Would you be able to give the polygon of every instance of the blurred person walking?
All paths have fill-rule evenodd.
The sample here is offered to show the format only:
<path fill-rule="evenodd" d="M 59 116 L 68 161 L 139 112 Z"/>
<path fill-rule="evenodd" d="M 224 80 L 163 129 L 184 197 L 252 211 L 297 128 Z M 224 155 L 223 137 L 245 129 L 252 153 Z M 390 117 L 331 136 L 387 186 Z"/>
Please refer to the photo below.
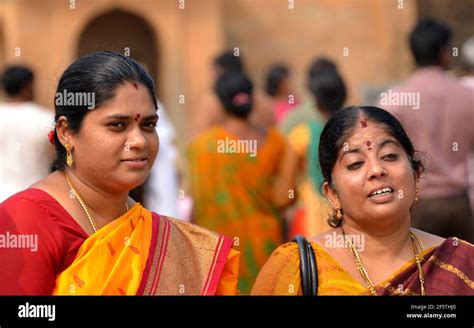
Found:
<path fill-rule="evenodd" d="M 291 76 L 289 68 L 284 65 L 274 65 L 269 70 L 266 77 L 266 86 L 265 90 L 272 100 L 275 119 L 276 124 L 279 124 L 287 115 L 293 109 L 299 105 L 299 101 L 296 99 L 294 91 L 291 84 Z"/>
<path fill-rule="evenodd" d="M 48 133 L 52 128 L 54 119 L 53 115 L 49 110 L 34 103 L 34 74 L 30 69 L 24 66 L 12 66 L 5 69 L 1 77 L 1 82 L 5 95 L 5 100 L 0 106 L 0 203 L 12 195 L 22 190 L 48 174 L 48 164 L 53 158 L 54 154 L 48 140 Z"/>
<path fill-rule="evenodd" d="M 460 82 L 458 78 L 449 75 L 445 72 L 450 66 L 450 51 L 449 47 L 452 36 L 452 29 L 443 22 L 433 19 L 426 19 L 419 22 L 411 33 L 409 40 L 411 49 L 418 68 L 406 82 L 381 94 L 380 105 L 397 117 L 405 127 L 416 148 L 425 154 L 426 166 L 426 179 L 422 179 L 419 192 L 421 200 L 419 204 L 413 208 L 412 218 L 413 226 L 443 237 L 456 236 L 474 243 L 474 222 L 468 196 L 468 155 L 474 151 L 474 134 L 473 123 L 474 93 Z"/>
<path fill-rule="evenodd" d="M 261 129 L 250 122 L 249 117 L 253 107 L 253 86 L 251 81 L 242 73 L 226 73 L 218 79 L 215 86 L 216 93 L 225 111 L 222 123 L 203 133 L 190 144 L 188 149 L 189 171 L 191 182 L 191 193 L 194 200 L 194 223 L 234 238 L 234 247 L 242 253 L 242 259 L 239 270 L 239 291 L 244 294 L 249 292 L 261 267 L 284 238 L 283 221 L 280 214 L 280 210 L 294 201 L 295 178 L 297 165 L 297 157 L 282 135 L 275 128 Z"/>

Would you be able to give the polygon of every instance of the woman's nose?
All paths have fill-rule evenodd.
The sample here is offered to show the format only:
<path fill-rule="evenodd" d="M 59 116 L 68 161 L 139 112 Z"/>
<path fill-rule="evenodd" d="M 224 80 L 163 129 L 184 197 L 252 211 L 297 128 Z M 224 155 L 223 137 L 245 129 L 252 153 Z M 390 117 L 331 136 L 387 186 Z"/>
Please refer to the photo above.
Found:
<path fill-rule="evenodd" d="M 143 149 L 147 147 L 148 143 L 148 141 L 141 131 L 140 129 L 135 129 L 131 134 L 129 137 L 129 141 L 127 142 L 129 150 L 134 148 L 137 149 Z"/>
<path fill-rule="evenodd" d="M 370 162 L 369 161 L 369 165 L 368 178 L 370 179 L 376 177 L 384 176 L 388 173 L 382 163 L 378 160 L 374 160 Z"/>

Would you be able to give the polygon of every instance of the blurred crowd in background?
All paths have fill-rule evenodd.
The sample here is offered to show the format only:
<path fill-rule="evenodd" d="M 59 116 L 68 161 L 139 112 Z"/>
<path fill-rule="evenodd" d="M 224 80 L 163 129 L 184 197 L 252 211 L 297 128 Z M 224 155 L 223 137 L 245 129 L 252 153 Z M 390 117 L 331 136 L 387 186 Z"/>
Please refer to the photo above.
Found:
<path fill-rule="evenodd" d="M 295 83 L 295 66 L 302 67 L 291 58 L 280 61 L 269 61 L 259 68 L 260 76 L 246 64 L 255 56 L 251 48 L 242 49 L 235 45 L 215 53 L 211 61 L 202 63 L 211 82 L 206 91 L 198 94 L 192 108 L 193 115 L 183 115 L 178 123 L 165 99 L 159 99 L 157 132 L 160 139 L 159 154 L 147 183 L 131 192 L 132 197 L 153 211 L 193 222 L 233 238 L 236 246 L 244 255 L 240 275 L 239 290 L 249 292 L 259 270 L 277 246 L 299 233 L 309 238 L 330 228 L 327 221 L 331 208 L 320 190 L 322 179 L 318 158 L 319 137 L 326 121 L 337 111 L 349 105 L 376 105 L 389 111 L 401 121 L 425 165 L 419 203 L 412 208 L 412 225 L 443 237 L 456 236 L 474 243 L 474 120 L 474 33 L 471 20 L 471 35 L 464 38 L 458 48 L 453 45 L 456 31 L 448 23 L 439 19 L 424 18 L 414 22 L 398 42 L 410 53 L 415 64 L 406 78 L 370 91 L 377 96 L 353 95 L 358 91 L 349 85 L 351 70 L 339 65 L 340 59 L 325 54 L 324 44 L 319 45 L 304 73 L 304 83 Z M 54 112 L 36 103 L 36 85 L 45 83 L 32 67 L 20 60 L 12 64 L 4 61 L 1 82 L 3 95 L 0 111 L 0 202 L 48 174 L 54 149 L 47 138 L 54 126 Z M 369 60 L 362 65 L 366 71 L 375 70 Z M 257 146 L 252 152 L 248 147 L 253 140 Z M 184 125 L 187 138 L 179 138 Z M 150 68 L 149 64 L 137 55 L 137 59 Z M 218 148 L 220 143 L 225 143 L 224 150 Z M 168 82 L 160 77 L 158 84 Z M 340 38 L 336 32 L 331 38 Z M 53 98 L 47 105 L 53 107 Z"/>

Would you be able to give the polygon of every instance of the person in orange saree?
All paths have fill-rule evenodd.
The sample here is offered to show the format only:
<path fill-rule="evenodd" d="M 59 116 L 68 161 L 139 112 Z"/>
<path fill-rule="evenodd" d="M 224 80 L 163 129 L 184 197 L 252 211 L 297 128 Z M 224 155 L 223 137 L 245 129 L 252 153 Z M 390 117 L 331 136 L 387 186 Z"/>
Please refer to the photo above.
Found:
<path fill-rule="evenodd" d="M 338 72 L 334 69 L 325 67 L 310 76 L 309 86 L 315 102 L 321 120 L 312 119 L 304 123 L 299 124 L 292 129 L 288 136 L 288 140 L 301 158 L 304 164 L 298 186 L 299 198 L 289 231 L 289 236 L 302 235 L 307 238 L 332 229 L 326 221 L 331 209 L 327 200 L 322 194 L 320 189 L 323 179 L 317 154 L 320 136 L 326 121 L 337 111 L 343 108 L 347 93 L 344 81 Z"/>
<path fill-rule="evenodd" d="M 376 107 L 364 106 L 344 109 L 335 114 L 327 123 L 322 133 L 319 148 L 319 158 L 324 180 L 323 189 L 333 208 L 333 214 L 329 221 L 333 229 L 316 236 L 310 240 L 316 258 L 318 282 L 317 295 L 474 295 L 474 248 L 472 244 L 455 237 L 445 239 L 410 227 L 410 209 L 421 201 L 418 196 L 419 180 L 423 171 L 423 167 L 408 136 L 397 119 L 384 110 Z M 276 250 L 260 272 L 252 291 L 253 295 L 302 295 L 299 254 L 297 243 L 287 243 Z"/>
<path fill-rule="evenodd" d="M 189 172 L 191 179 L 191 194 L 194 200 L 193 220 L 197 224 L 234 238 L 234 246 L 243 253 L 240 265 L 238 290 L 243 294 L 248 294 L 260 269 L 276 247 L 284 241 L 283 223 L 279 210 L 292 202 L 295 197 L 294 188 L 297 163 L 294 153 L 280 133 L 276 129 L 260 130 L 247 120 L 253 106 L 252 83 L 246 76 L 240 73 L 228 73 L 217 79 L 216 92 L 226 111 L 226 118 L 223 123 L 198 136 L 188 147 Z"/>
<path fill-rule="evenodd" d="M 91 54 L 80 58 L 70 65 L 60 79 L 55 99 L 55 129 L 48 135 L 56 150 L 57 157 L 52 166 L 52 173 L 23 191 L 12 196 L 0 205 L 0 271 L 2 275 L 0 294 L 7 295 L 233 295 L 237 284 L 239 253 L 232 249 L 232 239 L 197 226 L 151 212 L 128 197 L 128 192 L 146 180 L 158 152 L 159 142 L 155 127 L 158 120 L 154 81 L 142 66 L 134 60 L 117 53 L 107 51 Z"/>

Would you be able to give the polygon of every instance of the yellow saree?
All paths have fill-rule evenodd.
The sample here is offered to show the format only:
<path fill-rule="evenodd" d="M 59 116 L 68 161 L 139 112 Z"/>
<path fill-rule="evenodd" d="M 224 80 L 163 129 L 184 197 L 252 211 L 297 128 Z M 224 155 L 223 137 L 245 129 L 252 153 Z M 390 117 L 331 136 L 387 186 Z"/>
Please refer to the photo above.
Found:
<path fill-rule="evenodd" d="M 454 238 L 448 238 L 441 245 L 424 250 L 420 255 L 422 259 L 422 269 L 424 273 L 426 295 L 474 295 L 474 246 L 465 241 Z M 288 243 L 279 247 L 262 269 L 252 290 L 252 295 L 302 295 L 299 264 L 300 265 L 297 243 Z M 370 295 L 368 288 L 362 285 L 318 244 L 311 242 L 316 258 L 318 269 L 318 295 Z M 420 290 L 417 267 L 414 259 L 407 262 L 389 277 L 375 287 L 378 295 L 418 295 Z"/>
<path fill-rule="evenodd" d="M 92 235 L 82 244 L 72 264 L 57 277 L 53 294 L 58 295 L 231 295 L 236 291 L 239 253 L 231 248 L 232 240 L 194 225 L 150 212 L 137 203 L 126 213 Z"/>

